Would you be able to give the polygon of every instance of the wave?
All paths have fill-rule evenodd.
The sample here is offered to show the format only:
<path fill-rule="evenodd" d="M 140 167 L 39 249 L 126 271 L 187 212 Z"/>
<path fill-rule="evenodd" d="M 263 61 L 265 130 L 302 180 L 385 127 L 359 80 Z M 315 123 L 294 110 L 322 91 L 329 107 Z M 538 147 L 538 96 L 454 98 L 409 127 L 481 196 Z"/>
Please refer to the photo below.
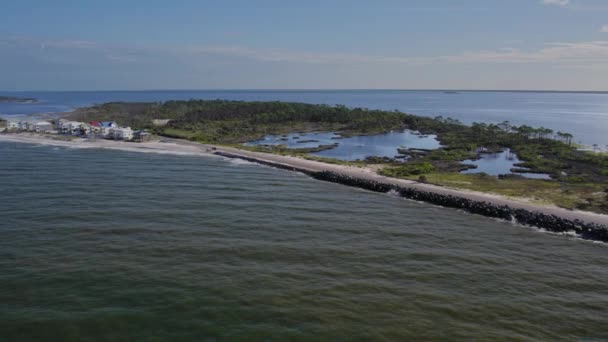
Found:
<path fill-rule="evenodd" d="M 237 158 L 232 158 L 222 157 L 223 160 L 228 162 L 232 165 L 236 166 L 249 165 L 260 165 L 260 164 L 252 162 Z"/>
<path fill-rule="evenodd" d="M 509 223 L 513 226 L 520 228 L 524 228 L 535 232 L 545 234 L 557 236 L 561 236 L 576 239 L 574 240 L 580 241 L 603 245 L 608 247 L 608 243 L 602 241 L 586 239 L 580 234 L 579 234 L 574 231 L 568 231 L 560 232 L 550 231 L 546 229 L 535 226 L 524 225 L 519 223 L 514 217 L 510 220 L 506 220 L 497 218 L 493 218 L 494 221 L 499 222 Z"/>

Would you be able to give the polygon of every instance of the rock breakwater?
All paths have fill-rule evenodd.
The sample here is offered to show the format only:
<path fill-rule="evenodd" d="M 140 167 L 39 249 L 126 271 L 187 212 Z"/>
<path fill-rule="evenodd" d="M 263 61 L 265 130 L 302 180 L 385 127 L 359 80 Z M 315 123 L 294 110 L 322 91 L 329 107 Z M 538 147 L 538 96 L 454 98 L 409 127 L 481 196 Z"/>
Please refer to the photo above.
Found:
<path fill-rule="evenodd" d="M 411 187 L 399 186 L 393 184 L 356 177 L 330 171 L 318 171 L 292 166 L 287 164 L 274 162 L 225 152 L 218 151 L 214 153 L 229 158 L 238 158 L 257 163 L 282 169 L 304 173 L 316 179 L 361 188 L 369 191 L 386 193 L 392 191 L 405 198 L 429 203 L 445 207 L 459 209 L 469 213 L 515 222 L 522 225 L 531 226 L 557 233 L 573 233 L 583 239 L 608 242 L 608 227 L 599 224 L 586 222 L 576 219 L 568 219 L 538 211 L 515 208 L 505 205 L 499 205 L 486 201 L 479 201 L 457 196 L 435 192 L 425 191 Z"/>

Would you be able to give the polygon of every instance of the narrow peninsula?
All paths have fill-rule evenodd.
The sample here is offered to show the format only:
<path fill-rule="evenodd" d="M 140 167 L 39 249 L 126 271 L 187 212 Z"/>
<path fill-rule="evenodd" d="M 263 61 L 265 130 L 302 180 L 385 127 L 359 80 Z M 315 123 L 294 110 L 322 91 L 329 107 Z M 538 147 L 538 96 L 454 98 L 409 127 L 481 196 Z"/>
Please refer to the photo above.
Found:
<path fill-rule="evenodd" d="M 582 150 L 574 144 L 572 135 L 566 132 L 555 132 L 549 129 L 513 125 L 506 121 L 497 124 L 475 123 L 467 125 L 451 118 L 418 116 L 401 112 L 287 102 L 254 102 L 219 100 L 192 100 L 155 103 L 109 103 L 78 109 L 62 117 L 84 125 L 75 131 L 79 139 L 95 139 L 95 131 L 85 123 L 113 122 L 159 138 L 165 145 L 186 146 L 229 157 L 235 157 L 307 173 L 317 178 L 370 189 L 393 190 L 404 196 L 488 216 L 503 218 L 556 231 L 573 230 L 592 239 L 608 240 L 605 228 L 597 228 L 608 223 L 608 154 Z M 404 132 L 422 139 L 431 136 L 438 141 L 438 147 L 425 149 L 408 146 L 394 146 L 394 155 L 381 157 L 373 154 L 356 160 L 323 157 L 321 152 L 336 149 L 349 139 L 367 137 L 374 139 L 396 132 Z M 495 175 L 478 169 L 488 155 L 505 154 L 508 168 Z M 319 132 L 332 132 L 332 143 L 326 143 L 310 136 Z M 252 141 L 264 140 L 271 135 L 277 136 L 274 144 L 251 144 Z M 51 139 L 60 140 L 56 132 Z"/>

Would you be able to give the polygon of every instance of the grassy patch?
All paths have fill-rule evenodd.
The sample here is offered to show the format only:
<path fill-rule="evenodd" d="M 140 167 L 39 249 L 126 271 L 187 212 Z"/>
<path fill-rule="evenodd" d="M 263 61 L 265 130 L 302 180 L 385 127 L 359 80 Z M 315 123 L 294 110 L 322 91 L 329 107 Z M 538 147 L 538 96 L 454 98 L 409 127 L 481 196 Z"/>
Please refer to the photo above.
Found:
<path fill-rule="evenodd" d="M 380 170 L 380 174 L 391 177 L 403 177 L 421 175 L 427 174 L 435 171 L 435 167 L 431 163 L 427 162 L 420 162 L 418 163 L 407 163 L 401 166 L 393 167 L 388 167 Z"/>
<path fill-rule="evenodd" d="M 307 154 L 306 154 L 302 156 L 302 157 L 308 160 L 312 160 L 326 163 L 330 164 L 341 165 L 350 166 L 363 167 L 367 165 L 368 164 L 364 161 L 348 161 L 332 158 L 315 156 Z"/>
<path fill-rule="evenodd" d="M 566 184 L 555 181 L 528 179 L 520 177 L 509 177 L 502 179 L 488 175 L 482 174 L 436 173 L 424 174 L 428 183 L 454 188 L 471 190 L 518 198 L 526 198 L 539 203 L 552 204 L 569 209 L 577 209 L 608 213 L 607 185 L 592 183 Z M 402 178 L 417 180 L 415 175 Z"/>
<path fill-rule="evenodd" d="M 166 129 L 162 130 L 163 135 L 168 137 L 181 139 L 192 140 L 197 140 L 198 136 L 196 132 L 189 130 L 173 128 L 164 128 Z"/>

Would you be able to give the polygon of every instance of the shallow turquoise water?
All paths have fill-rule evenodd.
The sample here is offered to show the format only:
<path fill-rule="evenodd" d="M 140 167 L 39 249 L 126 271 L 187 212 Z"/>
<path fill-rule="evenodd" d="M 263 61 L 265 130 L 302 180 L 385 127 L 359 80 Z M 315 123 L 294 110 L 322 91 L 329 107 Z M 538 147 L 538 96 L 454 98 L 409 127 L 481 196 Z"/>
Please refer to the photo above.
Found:
<path fill-rule="evenodd" d="M 0 143 L 0 328 L 0 341 L 167 340 L 415 340 L 541 340 L 608 339 L 606 308 L 608 304 L 608 250 L 606 245 L 550 234 L 452 210 L 314 180 L 300 174 L 217 158 L 203 158 L 97 150 L 82 150 Z"/>

